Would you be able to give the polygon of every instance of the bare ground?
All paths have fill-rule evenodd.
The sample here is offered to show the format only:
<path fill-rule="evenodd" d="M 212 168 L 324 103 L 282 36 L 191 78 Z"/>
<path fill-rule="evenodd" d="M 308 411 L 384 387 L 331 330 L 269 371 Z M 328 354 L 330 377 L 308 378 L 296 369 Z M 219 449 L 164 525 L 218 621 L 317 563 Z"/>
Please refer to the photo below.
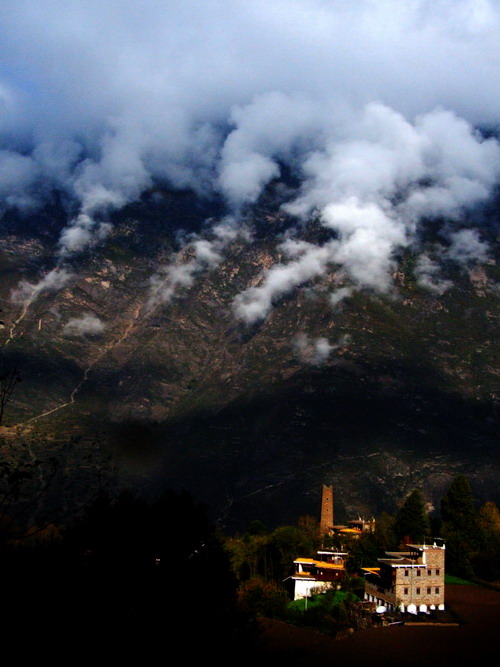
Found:
<path fill-rule="evenodd" d="M 351 666 L 359 665 L 393 667 L 403 667 L 424 666 L 426 662 L 442 666 L 460 665 L 469 660 L 491 662 L 500 638 L 500 592 L 483 587 L 453 584 L 446 587 L 446 605 L 460 623 L 456 626 L 449 625 L 431 626 L 418 626 L 404 625 L 375 628 L 359 631 L 344 639 L 338 640 L 304 628 L 298 628 L 276 620 L 262 620 L 261 625 L 263 632 L 260 645 L 263 653 L 272 658 L 275 664 L 289 667 L 297 665 L 337 665 Z"/>

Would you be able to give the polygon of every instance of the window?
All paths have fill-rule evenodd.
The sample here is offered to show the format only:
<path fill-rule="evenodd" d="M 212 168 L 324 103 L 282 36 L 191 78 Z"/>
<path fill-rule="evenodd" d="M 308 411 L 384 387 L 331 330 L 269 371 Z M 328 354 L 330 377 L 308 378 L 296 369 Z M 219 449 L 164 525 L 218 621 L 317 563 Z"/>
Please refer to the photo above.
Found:
<path fill-rule="evenodd" d="M 427 575 L 430 576 L 432 575 L 432 570 L 430 569 L 427 570 Z"/>
<path fill-rule="evenodd" d="M 421 570 L 419 569 L 417 569 L 417 577 L 420 577 L 421 575 Z"/>
<path fill-rule="evenodd" d="M 440 569 L 436 569 L 436 575 L 439 576 L 440 574 Z"/>
<path fill-rule="evenodd" d="M 408 577 L 409 575 L 409 571 L 407 570 L 404 571 L 404 576 Z"/>
<path fill-rule="evenodd" d="M 439 587 L 435 587 L 435 593 L 438 594 L 439 594 L 440 590 L 440 589 Z"/>
<path fill-rule="evenodd" d="M 417 587 L 416 590 L 416 594 L 419 595 L 420 595 L 421 591 L 420 587 Z"/>
<path fill-rule="evenodd" d="M 409 589 L 410 588 L 406 587 L 404 589 L 404 595 L 408 595 L 409 591 Z"/>
<path fill-rule="evenodd" d="M 431 587 L 427 587 L 427 593 L 428 595 L 431 594 Z"/>

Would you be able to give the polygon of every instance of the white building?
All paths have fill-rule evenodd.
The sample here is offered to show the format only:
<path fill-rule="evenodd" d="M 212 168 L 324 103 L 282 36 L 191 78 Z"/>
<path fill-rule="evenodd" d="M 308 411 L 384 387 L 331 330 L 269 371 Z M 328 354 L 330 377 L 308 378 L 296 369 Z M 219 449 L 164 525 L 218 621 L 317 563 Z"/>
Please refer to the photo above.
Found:
<path fill-rule="evenodd" d="M 330 589 L 336 588 L 345 575 L 345 559 L 348 554 L 341 552 L 322 551 L 317 553 L 320 559 L 306 558 L 298 558 L 294 561 L 295 571 L 291 578 L 294 582 L 294 600 L 325 592 Z"/>

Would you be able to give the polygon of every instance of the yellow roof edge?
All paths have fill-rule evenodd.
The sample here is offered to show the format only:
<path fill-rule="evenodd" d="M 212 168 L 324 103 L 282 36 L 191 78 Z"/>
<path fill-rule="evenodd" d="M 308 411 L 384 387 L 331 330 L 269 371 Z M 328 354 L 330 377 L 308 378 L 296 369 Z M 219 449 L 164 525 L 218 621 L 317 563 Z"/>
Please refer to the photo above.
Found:
<path fill-rule="evenodd" d="M 319 566 L 334 569 L 344 569 L 344 566 L 342 564 L 338 564 L 325 561 L 318 560 L 310 558 L 298 558 L 294 560 L 294 563 L 315 564 Z"/>

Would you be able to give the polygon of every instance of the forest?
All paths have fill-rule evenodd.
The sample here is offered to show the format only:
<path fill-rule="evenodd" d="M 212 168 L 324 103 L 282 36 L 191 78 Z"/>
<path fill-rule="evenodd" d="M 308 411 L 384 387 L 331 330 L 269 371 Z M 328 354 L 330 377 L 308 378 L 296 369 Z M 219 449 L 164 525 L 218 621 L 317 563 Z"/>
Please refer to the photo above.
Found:
<path fill-rule="evenodd" d="M 460 474 L 453 480 L 442 499 L 439 516 L 429 516 L 420 491 L 416 488 L 393 514 L 383 513 L 376 518 L 376 531 L 350 539 L 319 535 L 319 523 L 313 516 L 299 516 L 295 524 L 269 528 L 256 518 L 243 533 L 228 535 L 209 519 L 209 508 L 197 502 L 190 493 L 167 489 L 153 501 L 127 490 L 114 495 L 104 487 L 77 513 L 63 522 L 28 526 L 16 521 L 14 507 L 36 466 L 14 467 L 3 461 L 0 465 L 0 557 L 5 578 L 2 626 L 13 636 L 63 636 L 83 640 L 85 648 L 106 646 L 112 653 L 151 650 L 168 637 L 195 655 L 202 645 L 205 653 L 227 651 L 228 655 L 243 645 L 257 652 L 260 617 L 274 618 L 298 625 L 307 625 L 334 635 L 348 628 L 364 628 L 371 620 L 359 609 L 363 594 L 362 567 L 375 566 L 385 552 L 440 536 L 446 543 L 446 573 L 487 586 L 500 582 L 500 512 L 492 501 L 478 506 L 468 479 Z M 293 602 L 290 578 L 295 557 L 313 557 L 320 547 L 348 551 L 347 574 L 338 589 L 310 600 L 306 615 L 304 600 Z M 194 631 L 198 641 L 191 642 Z"/>

